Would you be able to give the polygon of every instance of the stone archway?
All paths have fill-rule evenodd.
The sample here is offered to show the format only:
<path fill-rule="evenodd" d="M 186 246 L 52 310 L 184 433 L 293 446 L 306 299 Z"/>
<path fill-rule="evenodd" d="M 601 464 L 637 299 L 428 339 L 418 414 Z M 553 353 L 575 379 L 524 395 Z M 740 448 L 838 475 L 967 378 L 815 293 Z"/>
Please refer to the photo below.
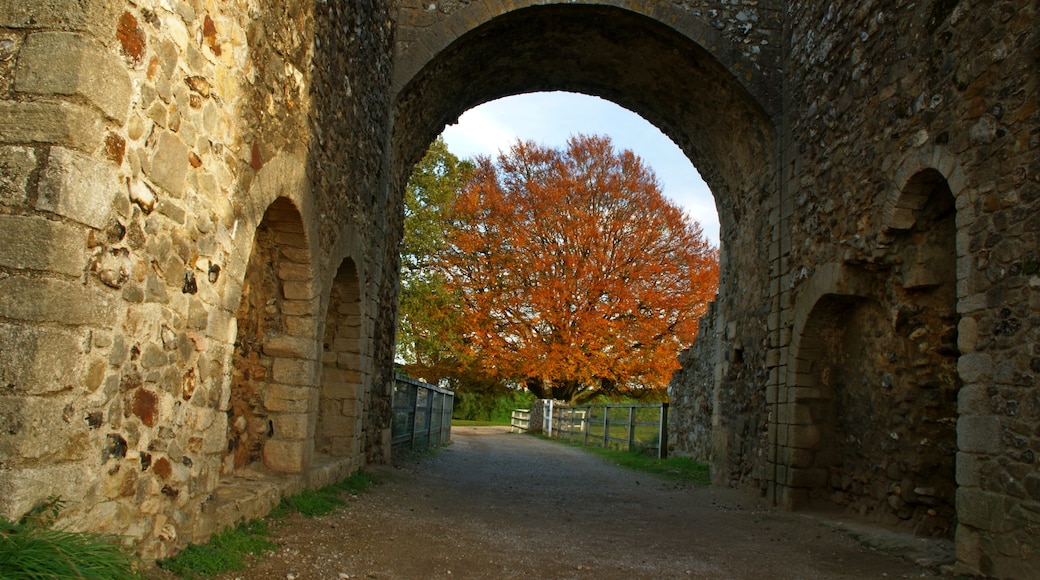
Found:
<path fill-rule="evenodd" d="M 725 423 L 714 435 L 719 481 L 749 482 L 760 475 L 747 468 L 746 457 L 766 454 L 766 386 L 777 382 L 782 373 L 768 371 L 779 366 L 784 337 L 780 332 L 782 260 L 788 220 L 780 195 L 775 86 L 747 81 L 764 78 L 752 70 L 757 65 L 706 30 L 701 19 L 631 6 L 553 4 L 495 11 L 491 5 L 476 12 L 461 10 L 443 23 L 431 25 L 404 40 L 412 46 L 439 47 L 423 56 L 411 77 L 395 79 L 391 189 L 401 192 L 411 169 L 437 134 L 467 109 L 495 98 L 533 91 L 561 90 L 603 97 L 641 116 L 671 138 L 694 164 L 714 194 L 721 227 L 720 286 L 715 327 L 726 329 L 719 352 L 740 351 L 741 357 L 716 369 L 715 381 L 732 380 L 744 386 L 738 391 L 730 390 L 714 405 L 719 416 L 740 414 L 742 420 Z M 754 438 L 754 450 L 730 443 Z M 754 401 L 750 406 L 739 400 L 747 396 Z M 451 28 L 446 37 L 436 31 Z"/>
<path fill-rule="evenodd" d="M 363 464 L 362 434 L 363 430 L 362 418 L 366 399 L 366 383 L 362 381 L 362 295 L 356 267 L 352 259 L 346 257 L 341 264 L 333 281 L 326 318 L 323 345 L 321 395 L 315 444 L 315 453 L 332 458 L 349 458 L 353 461 L 352 471 Z"/>
<path fill-rule="evenodd" d="M 257 229 L 243 284 L 241 303 L 237 312 L 238 331 L 233 358 L 233 373 L 228 415 L 227 451 L 221 472 L 227 476 L 258 462 L 276 472 L 301 473 L 310 463 L 310 441 L 313 437 L 317 395 L 314 385 L 317 355 L 314 340 L 314 293 L 308 246 L 299 212 L 288 198 L 278 198 L 269 207 Z"/>

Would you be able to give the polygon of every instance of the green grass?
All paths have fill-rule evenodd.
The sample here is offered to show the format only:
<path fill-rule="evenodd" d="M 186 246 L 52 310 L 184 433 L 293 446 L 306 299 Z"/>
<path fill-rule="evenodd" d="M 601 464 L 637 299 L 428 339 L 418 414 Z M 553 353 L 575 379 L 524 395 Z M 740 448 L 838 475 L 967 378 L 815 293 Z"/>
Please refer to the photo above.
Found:
<path fill-rule="evenodd" d="M 269 533 L 266 524 L 262 519 L 241 524 L 233 529 L 229 527 L 212 537 L 206 544 L 189 546 L 176 556 L 159 562 L 159 566 L 182 577 L 189 578 L 206 577 L 221 573 L 240 569 L 245 566 L 245 555 L 258 555 L 276 548 L 277 544 L 267 539 Z"/>
<path fill-rule="evenodd" d="M 452 426 L 507 426 L 510 424 L 508 420 L 504 421 L 472 420 L 468 420 L 452 419 Z"/>
<path fill-rule="evenodd" d="M 584 447 L 577 443 L 570 443 L 565 440 L 552 439 L 541 436 L 552 441 L 580 448 L 600 456 L 624 468 L 653 474 L 677 482 L 703 486 L 707 486 L 711 483 L 708 464 L 685 457 L 669 457 L 662 460 L 638 451 L 632 451 L 612 449 L 605 449 L 598 447 Z"/>
<path fill-rule="evenodd" d="M 65 502 L 53 495 L 24 516 L 16 523 L 0 518 L 0 578 L 11 580 L 52 578 L 101 579 L 123 580 L 140 578 L 137 568 L 137 560 L 114 538 L 90 533 L 72 532 L 52 528 Z"/>
<path fill-rule="evenodd" d="M 244 568 L 246 555 L 257 556 L 277 548 L 277 544 L 269 540 L 269 522 L 278 521 L 293 513 L 297 513 L 307 518 L 327 515 L 348 504 L 343 494 L 354 495 L 365 491 L 378 482 L 370 474 L 359 472 L 342 481 L 318 490 L 309 490 L 284 498 L 266 518 L 245 522 L 216 534 L 205 544 L 190 546 L 174 557 L 158 562 L 160 567 L 185 578 L 203 578 Z"/>

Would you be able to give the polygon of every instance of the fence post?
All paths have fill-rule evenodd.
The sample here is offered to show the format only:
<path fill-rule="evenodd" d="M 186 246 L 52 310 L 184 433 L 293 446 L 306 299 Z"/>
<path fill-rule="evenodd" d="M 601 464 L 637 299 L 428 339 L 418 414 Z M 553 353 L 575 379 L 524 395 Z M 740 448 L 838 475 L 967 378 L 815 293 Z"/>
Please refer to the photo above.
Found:
<path fill-rule="evenodd" d="M 603 445 L 604 449 L 609 449 L 609 430 L 610 420 L 609 422 L 610 409 L 605 404 L 603 407 L 604 418 L 603 421 L 603 427 L 604 431 L 603 438 Z"/>
<path fill-rule="evenodd" d="M 667 458 L 668 434 L 668 402 L 663 402 L 661 407 L 660 416 L 660 420 L 659 449 L 658 458 L 663 459 Z"/>
<path fill-rule="evenodd" d="M 433 405 L 437 392 L 429 392 L 427 397 L 426 412 L 427 423 L 426 436 L 426 446 L 428 449 L 431 445 L 432 437 L 432 427 L 433 419 L 432 415 L 433 411 Z"/>
<path fill-rule="evenodd" d="M 554 401 L 551 399 L 549 399 L 548 404 L 548 410 L 545 415 L 545 419 L 543 423 L 543 429 L 547 434 L 548 437 L 553 438 L 554 405 Z"/>
<path fill-rule="evenodd" d="M 628 441 L 628 450 L 632 451 L 634 444 L 635 440 L 636 414 L 636 407 L 632 405 L 629 409 L 629 418 Z"/>
<path fill-rule="evenodd" d="M 411 450 L 415 451 L 415 439 L 417 418 L 418 394 L 418 386 L 409 383 L 409 401 L 411 409 L 410 416 L 410 444 Z"/>

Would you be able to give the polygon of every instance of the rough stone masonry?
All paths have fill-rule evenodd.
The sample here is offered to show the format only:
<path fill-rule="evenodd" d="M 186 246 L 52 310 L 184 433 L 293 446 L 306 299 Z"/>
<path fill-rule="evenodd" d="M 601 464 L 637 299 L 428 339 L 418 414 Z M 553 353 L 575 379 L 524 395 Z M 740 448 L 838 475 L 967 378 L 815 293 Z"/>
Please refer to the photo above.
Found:
<path fill-rule="evenodd" d="M 924 534 L 956 537 L 959 572 L 1006 578 L 1031 577 L 1040 569 L 1040 149 L 1038 7 L 1031 1 L 602 0 L 559 3 L 529 0 L 373 0 L 261 3 L 254 0 L 4 1 L 0 10 L 0 516 L 16 518 L 52 494 L 67 501 L 63 525 L 124 535 L 147 557 L 164 557 L 241 518 L 263 514 L 285 493 L 325 483 L 387 457 L 402 190 L 411 168 L 442 128 L 472 106 L 507 94 L 565 89 L 614 100 L 655 124 L 683 149 L 713 189 L 722 227 L 720 294 L 673 383 L 673 448 L 711 461 L 716 483 L 760 490 L 782 507 L 829 506 L 870 516 Z"/>

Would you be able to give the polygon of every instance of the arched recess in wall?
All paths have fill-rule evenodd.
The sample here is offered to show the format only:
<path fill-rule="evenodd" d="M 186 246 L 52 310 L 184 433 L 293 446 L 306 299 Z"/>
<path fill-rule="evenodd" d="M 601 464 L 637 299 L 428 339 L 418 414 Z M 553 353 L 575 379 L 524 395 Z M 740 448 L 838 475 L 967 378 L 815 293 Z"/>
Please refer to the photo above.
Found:
<path fill-rule="evenodd" d="M 367 382 L 362 380 L 362 297 L 357 268 L 353 260 L 349 257 L 342 260 L 332 284 L 326 317 L 323 343 L 321 395 L 315 441 L 315 450 L 319 458 L 363 458 L 363 420 Z"/>
<path fill-rule="evenodd" d="M 906 211 L 887 212 L 897 218 L 882 237 L 890 246 L 880 263 L 821 269 L 803 292 L 795 311 L 791 372 L 776 420 L 778 497 L 791 508 L 813 503 L 833 504 L 847 510 L 903 524 L 919 534 L 951 536 L 955 526 L 956 402 L 960 383 L 956 372 L 957 338 L 954 201 L 944 177 L 935 170 L 924 170 L 911 177 L 895 204 Z"/>
<path fill-rule="evenodd" d="M 236 314 L 238 327 L 233 357 L 232 383 L 228 414 L 227 446 L 221 472 L 226 476 L 260 465 L 277 472 L 299 473 L 309 465 L 318 399 L 315 384 L 317 357 L 315 344 L 313 279 L 309 248 L 300 212 L 289 199 L 280 196 L 269 206 L 257 228 L 243 283 L 241 302 Z"/>

